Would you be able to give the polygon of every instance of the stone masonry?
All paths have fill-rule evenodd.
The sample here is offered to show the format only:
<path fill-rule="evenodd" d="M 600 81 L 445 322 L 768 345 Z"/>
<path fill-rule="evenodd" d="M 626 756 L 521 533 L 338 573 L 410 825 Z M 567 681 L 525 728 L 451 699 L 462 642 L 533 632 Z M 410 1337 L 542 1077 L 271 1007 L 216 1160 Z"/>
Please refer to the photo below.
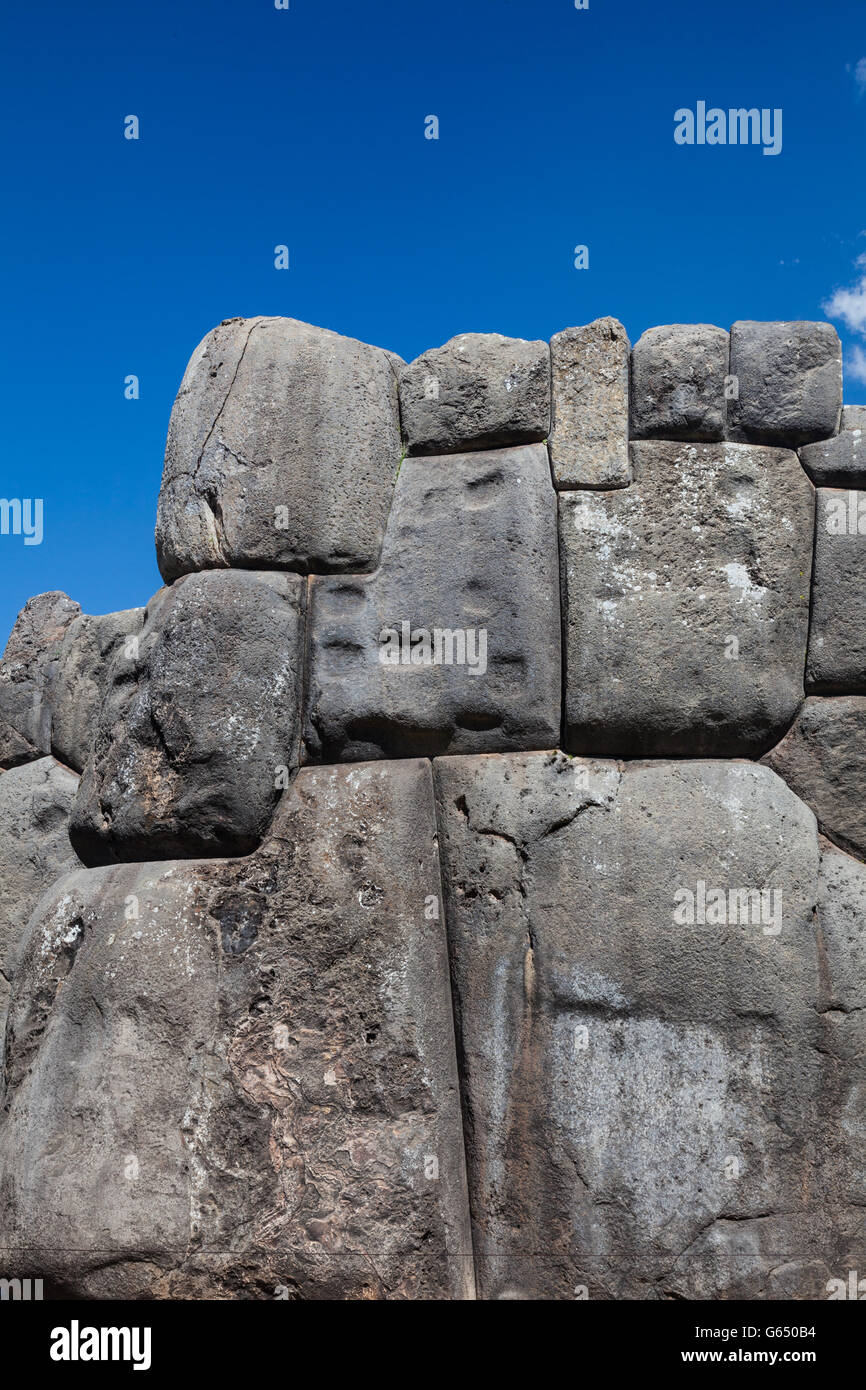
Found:
<path fill-rule="evenodd" d="M 866 1073 L 866 814 L 866 461 L 863 407 L 843 406 L 840 344 L 827 323 L 657 326 L 631 344 L 617 319 L 562 329 L 549 343 L 467 332 L 405 364 L 397 355 L 287 318 L 222 322 L 193 353 L 171 415 L 155 536 L 164 589 L 131 611 L 91 616 L 60 591 L 31 598 L 17 620 L 0 665 L 0 1237 L 6 1277 L 42 1277 L 48 1296 L 82 1299 L 817 1299 L 866 1263 Z"/>

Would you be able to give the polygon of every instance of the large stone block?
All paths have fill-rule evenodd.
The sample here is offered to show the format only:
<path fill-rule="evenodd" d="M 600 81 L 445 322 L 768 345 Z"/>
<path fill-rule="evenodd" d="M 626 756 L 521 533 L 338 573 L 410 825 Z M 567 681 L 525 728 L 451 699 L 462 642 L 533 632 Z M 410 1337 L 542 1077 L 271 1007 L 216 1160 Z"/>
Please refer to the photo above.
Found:
<path fill-rule="evenodd" d="M 737 396 L 728 402 L 729 435 L 761 444 L 797 446 L 833 436 L 839 428 L 842 399 L 842 349 L 836 330 L 826 322 L 769 322 L 739 321 L 731 327 L 730 371 L 737 384 Z"/>
<path fill-rule="evenodd" d="M 866 866 L 826 842 L 822 843 L 821 870 L 816 918 L 821 949 L 819 1014 L 824 1032 L 822 1049 L 832 1061 L 826 1069 L 821 1133 L 836 1184 L 835 1196 L 844 1215 L 838 1226 L 847 1243 L 832 1274 L 847 1286 L 849 1270 L 863 1271 L 862 1214 L 866 1199 L 866 987 Z"/>
<path fill-rule="evenodd" d="M 627 486 L 631 478 L 628 450 L 629 410 L 629 341 L 623 324 L 609 316 L 580 327 L 567 328 L 554 336 L 550 344 L 552 385 L 553 421 L 549 443 L 550 459 L 557 489 L 581 488 L 601 489 Z"/>
<path fill-rule="evenodd" d="M 555 502 L 545 448 L 541 446 L 403 461 L 379 570 L 371 578 L 313 578 L 309 624 L 310 672 L 305 736 L 307 757 L 328 761 L 547 746 L 558 742 L 560 710 L 560 633 Z"/>
<path fill-rule="evenodd" d="M 642 442 L 631 445 L 635 480 L 629 488 L 600 494 L 559 494 L 560 555 L 564 609 L 566 746 L 571 752 L 617 756 L 758 756 L 783 734 L 802 699 L 808 627 L 814 492 L 794 453 L 739 445 Z"/>
<path fill-rule="evenodd" d="M 866 493 L 820 487 L 817 491 L 815 543 L 810 630 L 806 675 L 806 689 L 828 693 L 866 692 Z"/>
<path fill-rule="evenodd" d="M 189 363 L 171 416 L 156 529 L 158 565 L 167 582 L 189 571 L 227 567 L 338 571 L 369 570 L 377 562 L 401 450 L 396 372 L 402 360 L 383 350 L 288 318 L 261 318 L 228 320 L 206 336 Z"/>
<path fill-rule="evenodd" d="M 34 759 L 51 752 L 51 707 L 49 692 L 53 673 L 69 626 L 80 613 L 80 606 L 61 591 L 51 591 L 31 598 L 19 614 L 0 662 L 0 767 L 11 767 Z"/>
<path fill-rule="evenodd" d="M 631 416 L 633 437 L 718 442 L 724 438 L 727 412 L 725 388 L 729 367 L 729 334 L 710 324 L 661 326 L 647 330 L 636 343 L 631 356 Z"/>
<path fill-rule="evenodd" d="M 548 346 L 545 342 L 508 338 L 498 334 L 467 333 L 457 336 L 438 349 L 428 350 L 400 372 L 401 418 L 410 453 L 434 455 L 471 449 L 489 449 L 524 444 L 545 439 L 550 429 L 550 363 Z"/>
<path fill-rule="evenodd" d="M 819 859 L 815 817 L 781 782 L 760 766 L 723 762 L 629 765 L 568 759 L 559 753 L 438 759 L 434 764 L 446 892 L 479 1292 L 489 1298 L 725 1298 L 818 1298 L 844 1258 L 865 1257 L 861 1218 L 859 1245 L 842 1234 L 856 1213 L 841 1201 L 842 1177 L 825 1151 L 828 1083 L 817 1004 L 819 957 L 813 922 Z M 848 1109 L 862 1146 L 863 1115 Z"/>
<path fill-rule="evenodd" d="M 800 451 L 800 459 L 810 477 L 816 485 L 831 487 L 855 487 L 866 484 L 866 449 L 863 430 L 859 426 L 850 428 L 843 427 L 839 434 L 828 440 L 805 446 Z"/>
<path fill-rule="evenodd" d="M 843 404 L 840 427 L 842 431 L 866 430 L 866 405 L 859 405 L 847 406 Z"/>
<path fill-rule="evenodd" d="M 82 614 L 75 618 L 65 632 L 54 668 L 48 693 L 51 707 L 51 745 L 54 756 L 80 773 L 89 755 L 102 700 L 107 687 L 109 669 L 116 653 L 130 638 L 140 632 L 144 617 L 144 609 L 140 608 L 97 616 Z"/>
<path fill-rule="evenodd" d="M 46 757 L 0 774 L 0 1061 L 2 1057 L 6 1009 L 19 948 L 28 920 L 40 897 L 56 879 L 79 863 L 69 843 L 68 826 L 79 778 L 50 758 Z"/>
<path fill-rule="evenodd" d="M 866 797 L 862 794 L 866 780 L 866 696 L 848 695 L 828 698 L 815 696 L 805 699 L 790 730 L 764 759 L 813 810 L 824 835 L 850 853 L 866 858 Z"/>
<path fill-rule="evenodd" d="M 187 576 L 151 599 L 134 656 L 121 647 L 115 655 L 94 736 L 93 749 L 83 773 L 70 833 L 81 859 L 89 865 L 184 856 L 247 853 L 261 842 L 289 770 L 298 760 L 305 596 L 305 581 L 297 575 L 228 570 Z"/>
<path fill-rule="evenodd" d="M 10 1007 L 6 1085 L 0 1121 L 0 1235 L 6 1276 L 39 1273 L 49 1294 L 78 1298 L 170 1298 L 411 1299 L 472 1297 L 473 1272 L 446 946 L 430 766 L 420 762 L 302 770 L 282 804 L 272 837 L 249 859 L 107 867 L 66 876 L 33 920 Z"/>

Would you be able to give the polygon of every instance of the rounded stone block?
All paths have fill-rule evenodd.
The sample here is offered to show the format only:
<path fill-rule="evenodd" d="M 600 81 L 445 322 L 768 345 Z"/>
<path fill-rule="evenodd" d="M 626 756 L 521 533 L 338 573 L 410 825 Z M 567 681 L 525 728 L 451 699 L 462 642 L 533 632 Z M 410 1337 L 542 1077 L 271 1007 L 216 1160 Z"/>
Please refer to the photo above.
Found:
<path fill-rule="evenodd" d="M 300 576 L 234 570 L 188 575 L 151 599 L 138 643 L 116 651 L 72 819 L 71 838 L 82 860 L 89 865 L 178 857 L 251 852 L 263 837 L 291 769 L 297 767 L 306 587 Z"/>
<path fill-rule="evenodd" d="M 401 450 L 396 372 L 402 360 L 381 349 L 291 319 L 261 318 L 228 320 L 206 336 L 189 362 L 170 420 L 156 530 L 157 559 L 166 582 L 191 571 L 230 567 L 330 572 L 371 569 L 377 562 Z"/>
<path fill-rule="evenodd" d="M 784 322 L 739 321 L 731 327 L 730 370 L 737 392 L 729 402 L 729 436 L 761 444 L 795 447 L 835 435 L 839 428 L 842 403 L 842 348 L 836 331 L 829 323 L 800 321 Z"/>
<path fill-rule="evenodd" d="M 400 393 L 402 425 L 410 453 L 431 455 L 520 445 L 546 439 L 550 426 L 550 367 L 548 346 L 543 342 L 510 338 L 497 334 L 463 333 L 439 348 L 427 351 L 400 372 Z"/>
<path fill-rule="evenodd" d="M 729 334 L 710 324 L 656 326 L 646 331 L 634 346 L 631 358 L 631 417 L 633 437 L 720 442 L 725 436 L 727 408 L 725 392 L 729 368 Z"/>

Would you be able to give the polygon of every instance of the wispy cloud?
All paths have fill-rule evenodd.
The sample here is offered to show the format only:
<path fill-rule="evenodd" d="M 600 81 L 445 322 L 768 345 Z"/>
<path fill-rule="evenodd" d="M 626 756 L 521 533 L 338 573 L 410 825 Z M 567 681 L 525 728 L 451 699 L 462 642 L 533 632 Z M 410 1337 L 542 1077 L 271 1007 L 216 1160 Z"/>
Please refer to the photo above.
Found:
<path fill-rule="evenodd" d="M 848 375 L 854 380 L 866 384 L 866 351 L 859 346 L 855 345 L 846 356 L 846 367 Z"/>
<path fill-rule="evenodd" d="M 859 60 L 856 64 L 848 63 L 845 66 L 845 71 L 853 75 L 856 85 L 858 101 L 866 92 L 866 57 Z"/>
<path fill-rule="evenodd" d="M 861 254 L 854 263 L 862 273 L 849 287 L 837 289 L 821 307 L 828 318 L 840 321 L 851 335 L 866 340 L 866 254 Z M 849 377 L 866 384 L 866 348 L 856 343 L 846 352 L 846 366 Z M 860 66 L 864 68 L 864 85 L 866 85 L 866 60 L 861 60 Z"/>
<path fill-rule="evenodd" d="M 858 257 L 855 264 L 863 269 L 863 274 L 854 284 L 846 288 L 839 289 L 821 306 L 829 318 L 841 320 L 850 333 L 866 336 L 866 254 Z"/>

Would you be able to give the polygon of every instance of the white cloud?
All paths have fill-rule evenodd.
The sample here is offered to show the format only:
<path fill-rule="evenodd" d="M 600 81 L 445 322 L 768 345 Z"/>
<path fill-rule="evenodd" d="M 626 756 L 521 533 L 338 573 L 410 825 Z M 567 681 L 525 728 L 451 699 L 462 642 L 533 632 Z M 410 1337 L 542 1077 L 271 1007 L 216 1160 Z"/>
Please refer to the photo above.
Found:
<path fill-rule="evenodd" d="M 858 257 L 855 264 L 863 273 L 849 287 L 837 289 L 821 307 L 828 318 L 839 320 L 850 334 L 866 340 L 866 253 Z M 846 373 L 852 379 L 866 384 L 866 348 L 856 343 L 846 353 Z M 866 58 L 857 66 L 864 68 L 864 85 L 866 85 Z"/>
<path fill-rule="evenodd" d="M 866 351 L 859 346 L 854 346 L 846 356 L 846 368 L 849 377 L 854 380 L 866 384 Z"/>
<path fill-rule="evenodd" d="M 855 79 L 861 91 L 866 90 L 866 58 L 861 58 L 856 65 L 854 72 Z"/>
<path fill-rule="evenodd" d="M 828 318 L 841 320 L 850 333 L 866 335 L 866 272 L 855 284 L 847 288 L 837 290 L 822 306 Z"/>

